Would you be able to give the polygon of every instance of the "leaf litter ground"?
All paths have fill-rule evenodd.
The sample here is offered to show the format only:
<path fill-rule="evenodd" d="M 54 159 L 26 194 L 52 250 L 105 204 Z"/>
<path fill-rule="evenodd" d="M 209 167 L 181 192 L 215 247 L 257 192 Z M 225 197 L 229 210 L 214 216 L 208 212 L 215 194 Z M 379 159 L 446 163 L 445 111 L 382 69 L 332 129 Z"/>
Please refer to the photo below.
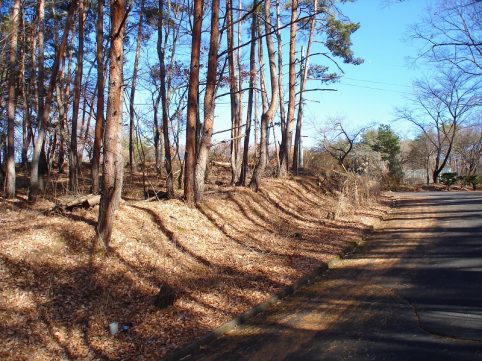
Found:
<path fill-rule="evenodd" d="M 206 334 L 216 327 L 258 304 L 335 256 L 365 233 L 385 213 L 386 207 L 377 203 L 345 211 L 336 221 L 326 217 L 340 206 L 337 197 L 321 190 L 315 178 L 301 177 L 288 180 L 267 180 L 259 194 L 246 189 L 225 187 L 211 195 L 198 209 L 190 209 L 178 200 L 148 202 L 132 200 L 124 202 L 117 214 L 111 250 L 104 254 L 96 244 L 95 228 L 98 210 L 78 210 L 60 215 L 48 214 L 54 203 L 44 200 L 31 207 L 22 196 L 14 201 L 4 201 L 0 215 L 0 323 L 0 359 L 13 360 L 129 360 L 157 360 L 168 352 Z M 176 300 L 172 306 L 160 310 L 154 302 L 161 286 L 175 290 Z M 111 321 L 130 326 L 128 330 L 112 336 L 107 328 Z"/>

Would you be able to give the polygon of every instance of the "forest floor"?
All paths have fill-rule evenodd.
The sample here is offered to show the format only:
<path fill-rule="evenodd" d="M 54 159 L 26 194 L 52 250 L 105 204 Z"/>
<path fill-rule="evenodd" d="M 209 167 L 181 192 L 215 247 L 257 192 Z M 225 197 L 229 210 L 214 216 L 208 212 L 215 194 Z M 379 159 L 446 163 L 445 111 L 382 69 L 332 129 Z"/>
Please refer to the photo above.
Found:
<path fill-rule="evenodd" d="M 127 196 L 116 215 L 115 228 L 110 250 L 104 253 L 97 243 L 95 230 L 98 208 L 76 210 L 59 214 L 50 211 L 61 196 L 53 194 L 31 205 L 24 194 L 11 201 L 0 199 L 0 360 L 157 360 L 168 352 L 205 335 L 218 326 L 255 306 L 341 253 L 370 230 L 371 226 L 380 220 L 388 208 L 387 199 L 356 207 L 344 206 L 341 212 L 340 197 L 321 186 L 317 177 L 304 176 L 281 180 L 266 179 L 260 192 L 255 193 L 246 188 L 216 185 L 198 209 L 190 209 L 180 200 L 144 201 Z M 165 290 L 174 290 L 176 299 L 173 305 L 160 309 L 154 302 L 161 286 Z M 114 336 L 108 332 L 111 321 L 130 328 Z M 127 193 L 138 194 L 143 192 L 130 185 L 126 181 Z M 328 219 L 335 210 L 340 215 L 336 220 Z"/>

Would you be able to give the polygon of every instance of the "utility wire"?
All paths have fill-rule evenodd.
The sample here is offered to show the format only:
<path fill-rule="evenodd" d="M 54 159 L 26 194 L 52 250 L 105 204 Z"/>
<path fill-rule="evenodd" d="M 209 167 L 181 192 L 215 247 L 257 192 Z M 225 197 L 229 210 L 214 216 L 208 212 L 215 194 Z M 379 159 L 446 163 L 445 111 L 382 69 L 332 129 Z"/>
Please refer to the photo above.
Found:
<path fill-rule="evenodd" d="M 402 87 L 411 88 L 411 86 L 409 85 L 394 83 L 387 82 L 377 81 L 362 79 L 348 77 L 344 77 L 341 79 L 346 79 L 354 81 L 369 83 L 376 84 L 386 85 Z"/>
<path fill-rule="evenodd" d="M 367 89 L 379 91 L 396 93 L 406 95 L 411 95 L 411 93 L 409 92 L 401 91 L 390 89 L 386 89 L 375 87 L 367 86 L 356 84 L 346 83 L 340 82 L 339 84 L 341 85 L 354 87 Z"/>

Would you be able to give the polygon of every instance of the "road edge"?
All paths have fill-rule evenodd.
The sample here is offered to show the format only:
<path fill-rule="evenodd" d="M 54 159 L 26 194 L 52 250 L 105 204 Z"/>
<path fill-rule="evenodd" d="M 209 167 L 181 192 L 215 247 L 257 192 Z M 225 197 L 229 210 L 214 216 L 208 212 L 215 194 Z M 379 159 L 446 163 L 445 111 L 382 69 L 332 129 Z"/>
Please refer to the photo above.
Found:
<path fill-rule="evenodd" d="M 368 239 L 392 213 L 394 208 L 396 208 L 395 197 L 391 196 L 385 196 L 391 200 L 388 210 L 383 214 L 381 219 L 376 220 L 361 237 L 345 247 L 338 255 L 333 256 L 328 262 L 324 263 L 296 281 L 292 284 L 284 288 L 263 302 L 243 313 L 228 321 L 211 331 L 206 335 L 190 343 L 180 347 L 167 353 L 160 361 L 173 361 L 186 359 L 204 344 L 208 343 L 225 334 L 233 330 L 238 326 L 260 313 L 264 311 L 274 304 L 281 301 L 288 296 L 293 294 L 297 290 L 303 286 L 311 283 L 316 278 L 322 276 L 325 272 L 334 267 L 339 262 L 348 256 L 356 252 L 359 248 L 365 244 Z"/>

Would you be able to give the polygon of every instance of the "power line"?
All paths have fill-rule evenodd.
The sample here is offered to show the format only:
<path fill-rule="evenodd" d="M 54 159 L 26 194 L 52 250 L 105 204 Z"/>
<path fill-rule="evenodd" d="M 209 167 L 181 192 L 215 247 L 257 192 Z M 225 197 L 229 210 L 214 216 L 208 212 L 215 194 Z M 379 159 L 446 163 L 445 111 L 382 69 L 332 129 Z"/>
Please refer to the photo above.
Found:
<path fill-rule="evenodd" d="M 347 77 L 343 77 L 343 79 L 345 79 L 362 82 L 368 83 L 386 85 L 403 87 L 410 88 L 412 87 L 410 85 L 395 83 L 385 82 L 377 81 L 362 79 Z"/>
<path fill-rule="evenodd" d="M 386 89 L 374 87 L 360 85 L 358 84 L 345 83 L 341 82 L 342 83 L 338 83 L 341 85 L 354 87 L 367 89 L 379 91 L 396 93 L 406 95 L 411 95 L 411 93 L 409 92 L 400 91 L 391 89 Z"/>

